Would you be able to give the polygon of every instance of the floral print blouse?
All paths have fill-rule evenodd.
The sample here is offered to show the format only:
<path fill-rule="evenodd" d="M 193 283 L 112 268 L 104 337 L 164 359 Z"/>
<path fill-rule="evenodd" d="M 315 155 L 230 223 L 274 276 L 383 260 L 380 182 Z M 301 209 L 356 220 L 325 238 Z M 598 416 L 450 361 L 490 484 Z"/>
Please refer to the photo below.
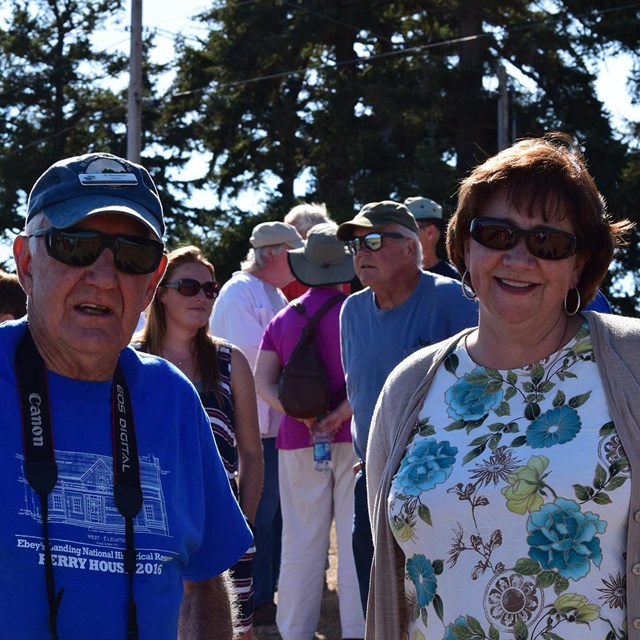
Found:
<path fill-rule="evenodd" d="M 624 557 L 630 494 L 629 466 L 609 414 L 586 323 L 570 343 L 546 359 L 522 369 L 499 370 L 480 367 L 468 357 L 463 341 L 449 354 L 433 380 L 391 488 L 387 512 L 394 535 L 405 556 L 405 597 L 409 615 L 408 640 L 497 640 L 501 638 L 520 640 L 612 640 L 626 638 L 625 603 L 626 578 Z"/>

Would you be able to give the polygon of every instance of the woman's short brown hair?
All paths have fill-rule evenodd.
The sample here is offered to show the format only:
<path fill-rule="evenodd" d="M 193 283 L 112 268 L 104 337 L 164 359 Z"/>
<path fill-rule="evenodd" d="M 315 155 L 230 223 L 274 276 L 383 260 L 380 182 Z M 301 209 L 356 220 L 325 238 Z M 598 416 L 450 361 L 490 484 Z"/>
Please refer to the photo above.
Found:
<path fill-rule="evenodd" d="M 489 202 L 500 194 L 521 213 L 540 217 L 546 222 L 568 218 L 578 239 L 578 251 L 584 252 L 587 257 L 578 286 L 582 309 L 589 303 L 607 272 L 615 247 L 624 243 L 624 236 L 634 225 L 628 220 L 612 222 L 607 212 L 605 201 L 587 168 L 583 154 L 571 138 L 563 133 L 552 133 L 540 138 L 523 139 L 492 157 L 474 169 L 462 182 L 458 192 L 458 206 L 448 225 L 446 242 L 449 259 L 463 275 L 467 269 L 465 262 L 465 244 L 469 237 L 471 220 L 480 215 L 491 215 L 485 208 Z"/>

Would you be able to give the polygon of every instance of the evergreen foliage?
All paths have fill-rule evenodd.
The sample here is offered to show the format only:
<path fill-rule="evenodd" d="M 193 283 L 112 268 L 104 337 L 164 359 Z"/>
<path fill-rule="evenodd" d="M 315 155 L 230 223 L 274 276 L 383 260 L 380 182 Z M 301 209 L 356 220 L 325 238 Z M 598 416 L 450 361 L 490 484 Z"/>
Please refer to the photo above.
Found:
<path fill-rule="evenodd" d="M 421 194 L 441 202 L 449 215 L 454 208 L 457 183 L 471 167 L 497 151 L 498 67 L 504 64 L 509 72 L 509 140 L 554 130 L 568 132 L 583 145 L 590 167 L 614 217 L 640 218 L 636 201 L 640 192 L 640 123 L 629 123 L 628 134 L 615 130 L 594 89 L 598 62 L 623 51 L 635 62 L 628 92 L 640 101 L 640 4 L 614 0 L 550 0 L 543 3 L 508 0 L 215 0 L 196 20 L 205 28 L 203 40 L 177 38 L 173 84 L 163 93 L 157 88 L 161 69 L 145 62 L 144 161 L 159 184 L 168 218 L 168 245 L 191 241 L 202 246 L 217 266 L 219 279 L 226 279 L 246 254 L 251 227 L 265 219 L 280 219 L 298 201 L 325 202 L 335 221 L 349 219 L 365 202 Z M 0 230 L 18 230 L 27 190 L 43 169 L 59 157 L 98 149 L 126 153 L 126 92 L 114 92 L 105 80 L 127 72 L 126 56 L 93 50 L 89 36 L 107 20 L 122 14 L 123 0 L 9 0 L 10 14 L 0 35 Z M 640 277 L 637 233 L 612 267 L 606 292 L 619 309 L 637 314 L 635 284 Z M 196 154 L 206 154 L 206 174 L 188 181 L 172 177 Z M 243 212 L 234 204 L 240 195 L 258 190 L 263 204 L 255 211 Z M 189 196 L 205 188 L 211 192 L 211 203 L 196 209 L 187 204 Z"/>

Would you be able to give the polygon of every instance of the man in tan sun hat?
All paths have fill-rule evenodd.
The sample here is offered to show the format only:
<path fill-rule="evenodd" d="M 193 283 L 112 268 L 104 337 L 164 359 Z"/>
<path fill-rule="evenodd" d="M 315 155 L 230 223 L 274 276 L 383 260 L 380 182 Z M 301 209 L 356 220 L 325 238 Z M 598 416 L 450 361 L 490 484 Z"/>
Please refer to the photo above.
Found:
<path fill-rule="evenodd" d="M 223 286 L 213 308 L 210 324 L 213 335 L 224 339 L 241 348 L 253 369 L 264 329 L 277 312 L 288 304 L 280 289 L 294 279 L 287 258 L 287 250 L 303 248 L 303 240 L 293 226 L 279 221 L 260 223 L 253 229 L 250 239 L 251 248 L 241 266 Z M 274 603 L 275 587 L 279 572 L 281 523 L 278 480 L 278 462 L 275 440 L 281 416 L 258 396 L 258 413 L 264 453 L 264 485 L 256 516 L 254 533 L 256 550 L 253 568 L 255 595 L 254 625 L 274 624 L 276 607 Z"/>

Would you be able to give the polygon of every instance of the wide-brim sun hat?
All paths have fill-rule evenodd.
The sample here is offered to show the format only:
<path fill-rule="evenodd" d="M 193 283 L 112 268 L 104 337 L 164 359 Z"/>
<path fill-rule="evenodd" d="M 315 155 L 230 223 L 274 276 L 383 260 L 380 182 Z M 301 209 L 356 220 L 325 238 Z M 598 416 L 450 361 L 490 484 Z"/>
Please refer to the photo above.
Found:
<path fill-rule="evenodd" d="M 312 287 L 349 283 L 355 276 L 355 272 L 352 257 L 343 243 L 336 237 L 337 225 L 329 223 L 322 223 L 311 228 L 307 236 L 306 242 L 303 248 L 288 251 L 288 260 L 292 273 L 302 284 Z"/>

